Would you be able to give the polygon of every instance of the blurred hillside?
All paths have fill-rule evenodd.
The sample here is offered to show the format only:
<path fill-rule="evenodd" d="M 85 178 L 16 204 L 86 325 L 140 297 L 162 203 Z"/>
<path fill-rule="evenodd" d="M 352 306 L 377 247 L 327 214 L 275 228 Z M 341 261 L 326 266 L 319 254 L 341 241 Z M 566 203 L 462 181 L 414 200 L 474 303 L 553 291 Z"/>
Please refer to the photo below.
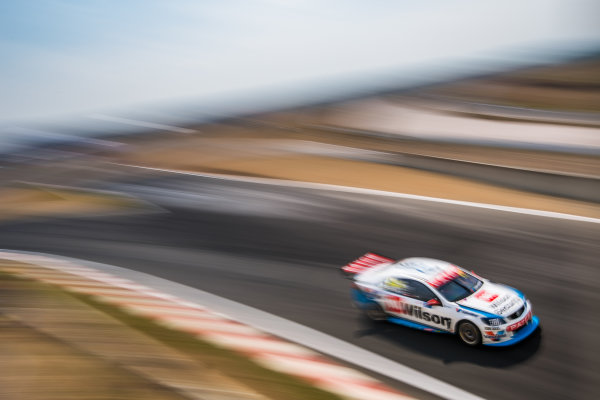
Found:
<path fill-rule="evenodd" d="M 428 89 L 417 91 L 417 95 L 425 97 L 441 98 L 463 102 L 482 103 L 502 106 L 521 107 L 541 110 L 595 112 L 600 112 L 600 54 L 584 58 L 563 63 L 544 66 L 532 67 L 490 76 L 468 79 L 432 87 Z"/>
<path fill-rule="evenodd" d="M 400 140 L 417 140 L 431 142 L 458 143 L 465 145 L 490 146 L 597 155 L 600 151 L 600 56 L 595 55 L 555 64 L 531 67 L 494 74 L 484 75 L 431 85 L 369 94 L 322 104 L 248 116 L 245 121 L 250 120 L 271 126 L 305 131 L 315 129 L 383 137 L 393 137 Z"/>

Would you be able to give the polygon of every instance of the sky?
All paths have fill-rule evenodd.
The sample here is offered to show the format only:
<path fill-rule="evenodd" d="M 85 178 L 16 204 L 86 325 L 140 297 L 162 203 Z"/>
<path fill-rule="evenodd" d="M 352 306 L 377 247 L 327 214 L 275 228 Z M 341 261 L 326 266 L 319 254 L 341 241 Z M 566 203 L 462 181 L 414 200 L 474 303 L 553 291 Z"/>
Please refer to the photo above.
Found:
<path fill-rule="evenodd" d="M 239 94 L 289 87 L 289 95 L 298 90 L 347 77 L 348 84 L 361 79 L 367 81 L 382 71 L 444 69 L 461 60 L 485 60 L 506 57 L 532 58 L 547 46 L 591 42 L 600 43 L 600 2 L 592 0 L 506 0 L 499 2 L 452 0 L 414 1 L 386 0 L 224 0 L 216 1 L 182 0 L 4 0 L 0 5 L 0 122 L 95 112 L 108 109 L 115 110 L 156 102 L 183 101 L 190 99 L 234 98 Z"/>

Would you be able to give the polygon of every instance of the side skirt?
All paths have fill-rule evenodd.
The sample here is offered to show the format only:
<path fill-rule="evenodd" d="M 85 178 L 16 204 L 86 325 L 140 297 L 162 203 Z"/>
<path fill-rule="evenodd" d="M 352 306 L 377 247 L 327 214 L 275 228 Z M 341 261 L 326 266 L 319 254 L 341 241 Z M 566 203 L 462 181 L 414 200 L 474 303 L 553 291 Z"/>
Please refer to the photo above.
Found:
<path fill-rule="evenodd" d="M 387 320 L 396 324 L 412 328 L 430 332 L 441 333 L 452 333 L 447 331 L 441 330 L 425 325 L 421 324 L 398 317 L 391 317 Z"/>

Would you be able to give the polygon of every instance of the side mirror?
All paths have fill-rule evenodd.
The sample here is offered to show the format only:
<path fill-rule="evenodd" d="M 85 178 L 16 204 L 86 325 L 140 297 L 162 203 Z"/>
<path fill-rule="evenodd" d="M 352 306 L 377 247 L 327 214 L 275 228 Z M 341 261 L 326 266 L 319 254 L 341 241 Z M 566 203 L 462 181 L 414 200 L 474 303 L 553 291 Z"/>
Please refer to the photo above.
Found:
<path fill-rule="evenodd" d="M 440 301 L 438 299 L 434 298 L 427 301 L 426 304 L 427 307 L 440 306 L 442 305 Z"/>

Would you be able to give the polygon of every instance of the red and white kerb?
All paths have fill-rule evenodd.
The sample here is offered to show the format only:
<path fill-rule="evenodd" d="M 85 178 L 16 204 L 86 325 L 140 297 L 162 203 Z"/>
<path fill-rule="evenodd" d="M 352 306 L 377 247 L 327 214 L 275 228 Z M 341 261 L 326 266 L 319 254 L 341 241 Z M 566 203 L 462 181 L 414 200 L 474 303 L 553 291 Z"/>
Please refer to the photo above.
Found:
<path fill-rule="evenodd" d="M 150 318 L 165 326 L 195 335 L 202 339 L 244 354 L 254 361 L 271 369 L 300 378 L 322 389 L 333 393 L 345 399 L 360 400 L 415 400 L 415 398 L 387 386 L 373 378 L 349 367 L 338 363 L 308 348 L 267 333 L 196 304 L 119 277 L 70 261 L 51 257 L 0 251 L 0 259 L 19 261 L 26 263 L 1 266 L 1 270 L 17 273 L 24 276 L 60 286 L 68 290 L 92 295 L 100 300 L 120 307 L 129 312 Z M 369 253 L 359 259 L 361 268 L 377 265 L 392 260 Z"/>

